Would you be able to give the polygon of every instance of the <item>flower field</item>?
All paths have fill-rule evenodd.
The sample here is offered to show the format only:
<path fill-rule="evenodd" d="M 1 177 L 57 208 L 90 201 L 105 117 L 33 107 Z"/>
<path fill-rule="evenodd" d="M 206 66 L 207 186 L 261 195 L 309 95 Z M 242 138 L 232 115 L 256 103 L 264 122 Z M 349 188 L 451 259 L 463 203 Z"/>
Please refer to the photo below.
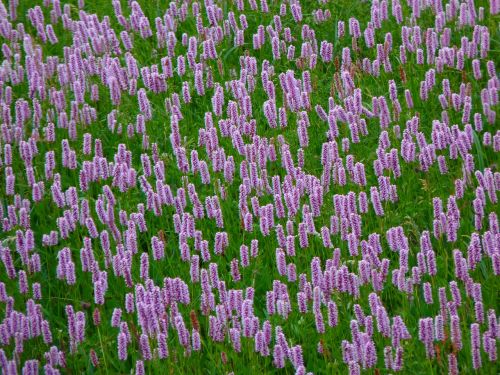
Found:
<path fill-rule="evenodd" d="M 351 374 L 499 374 L 498 344 L 500 340 L 500 103 L 500 0 L 174 0 L 0 0 L 0 374 Z"/>

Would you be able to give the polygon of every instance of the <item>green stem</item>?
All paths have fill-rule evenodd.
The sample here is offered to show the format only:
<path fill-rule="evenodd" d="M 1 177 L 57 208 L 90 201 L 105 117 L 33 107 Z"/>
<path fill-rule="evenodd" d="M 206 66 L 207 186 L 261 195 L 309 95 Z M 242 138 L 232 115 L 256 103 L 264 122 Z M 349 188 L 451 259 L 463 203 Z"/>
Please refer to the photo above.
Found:
<path fill-rule="evenodd" d="M 106 357 L 105 352 L 103 345 L 101 336 L 99 327 L 97 328 L 99 339 L 101 350 L 103 356 L 104 366 L 105 364 L 106 373 L 109 373 L 107 365 Z"/>

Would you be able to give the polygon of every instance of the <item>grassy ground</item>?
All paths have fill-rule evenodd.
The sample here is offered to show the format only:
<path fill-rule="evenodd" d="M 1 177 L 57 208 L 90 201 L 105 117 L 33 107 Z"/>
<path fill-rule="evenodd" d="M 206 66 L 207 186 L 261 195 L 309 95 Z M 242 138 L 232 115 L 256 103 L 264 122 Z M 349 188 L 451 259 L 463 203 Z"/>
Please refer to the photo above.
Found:
<path fill-rule="evenodd" d="M 16 361 L 19 371 L 28 359 L 38 359 L 43 367 L 45 354 L 53 344 L 67 355 L 62 373 L 129 373 L 142 357 L 138 338 L 141 332 L 137 314 L 123 312 L 122 319 L 133 333 L 126 361 L 118 360 L 117 337 L 120 329 L 109 324 L 114 308 L 125 308 L 125 293 L 135 293 L 110 267 L 106 269 L 99 239 L 92 239 L 93 252 L 100 271 L 107 271 L 108 283 L 104 305 L 95 304 L 93 273 L 82 271 L 80 250 L 90 231 L 79 223 L 70 235 L 53 246 L 42 246 L 42 236 L 57 228 L 56 220 L 70 207 L 58 208 L 49 191 L 54 182 L 44 175 L 45 153 L 54 149 L 63 192 L 76 185 L 80 204 L 86 198 L 99 232 L 110 229 L 99 221 L 94 207 L 106 184 L 112 185 L 112 178 L 90 183 L 87 192 L 79 189 L 79 173 L 85 160 L 92 161 L 94 154 L 84 156 L 82 149 L 84 132 L 102 141 L 104 157 L 111 163 L 121 143 L 131 152 L 131 166 L 142 176 L 141 154 L 152 156 L 152 144 L 156 144 L 165 166 L 165 184 L 169 184 L 174 195 L 189 182 L 194 184 L 201 203 L 214 194 L 220 198 L 225 228 L 218 229 L 213 218 L 196 219 L 196 230 L 201 231 L 227 289 L 255 288 L 254 313 L 262 323 L 268 319 L 273 328 L 281 326 L 290 346 L 301 345 L 306 369 L 317 374 L 346 373 L 349 366 L 342 360 L 342 340 L 352 341 L 350 323 L 356 317 L 352 307 L 358 303 L 369 316 L 368 295 L 373 292 L 372 284 L 361 285 L 358 299 L 339 290 L 323 298 L 336 301 L 339 311 L 339 325 L 318 334 L 310 301 L 308 314 L 299 313 L 296 295 L 301 287 L 278 273 L 275 254 L 278 243 L 274 229 L 268 237 L 262 234 L 256 217 L 252 233 L 243 230 L 237 202 L 242 181 L 239 171 L 244 157 L 234 149 L 231 138 L 218 133 L 219 146 L 236 161 L 235 181 L 227 183 L 222 172 L 214 172 L 207 150 L 198 146 L 199 129 L 204 128 L 205 113 L 212 111 L 213 88 L 206 88 L 205 96 L 196 95 L 193 70 L 187 69 L 186 76 L 168 78 L 166 93 L 147 92 L 153 116 L 145 125 L 150 147 L 144 150 L 141 135 L 127 136 L 126 126 L 135 122 L 139 109 L 137 97 L 124 91 L 119 106 L 112 105 L 109 90 L 98 75 L 86 75 L 86 85 L 98 83 L 100 99 L 92 103 L 88 89 L 84 100 L 97 111 L 97 120 L 88 125 L 77 123 L 77 138 L 68 141 L 77 156 L 77 169 L 63 168 L 61 140 L 69 138 L 67 129 L 56 127 L 56 142 L 47 142 L 43 136 L 53 104 L 40 99 L 43 113 L 33 165 L 36 181 L 45 181 L 45 193 L 41 201 L 30 203 L 29 216 L 36 243 L 32 253 L 40 254 L 41 272 L 28 273 L 29 285 L 42 284 L 41 312 L 50 325 L 54 342 L 48 345 L 38 336 L 24 341 L 22 352 L 16 352 L 14 336 L 1 346 L 8 358 Z M 451 160 L 448 148 L 435 152 L 446 157 L 449 173 L 442 175 L 435 161 L 427 171 L 420 170 L 418 159 L 407 164 L 400 156 L 401 178 L 386 170 L 385 174 L 397 188 L 398 202 L 383 202 L 385 216 L 377 216 L 370 203 L 369 212 L 362 214 L 362 240 L 372 233 L 381 234 L 383 252 L 378 257 L 390 259 L 389 274 L 379 295 L 390 317 L 401 316 L 412 338 L 401 342 L 404 352 L 403 373 L 426 374 L 448 373 L 448 354 L 456 353 L 461 373 L 497 373 L 498 365 L 481 349 L 482 367 L 474 371 L 471 354 L 470 325 L 475 322 L 473 299 L 465 293 L 464 282 L 458 281 L 463 300 L 458 310 L 464 345 L 460 351 L 450 343 L 448 325 L 445 340 L 434 342 L 437 358 L 427 358 L 424 345 L 419 339 L 419 319 L 439 315 L 438 287 L 446 287 L 456 277 L 452 251 L 459 248 L 465 258 L 472 233 L 492 230 L 487 223 L 488 213 L 499 213 L 499 206 L 487 198 L 482 230 L 475 230 L 472 203 L 476 195 L 477 180 L 472 175 L 458 204 L 461 216 L 456 242 L 448 242 L 445 236 L 431 238 L 437 261 L 437 276 L 422 275 L 420 283 L 431 282 L 434 304 L 424 303 L 422 285 L 415 285 L 410 293 L 402 293 L 391 281 L 392 271 L 399 267 L 399 253 L 390 251 L 385 234 L 392 227 L 402 226 L 409 243 L 409 269 L 417 264 L 421 232 L 433 229 L 433 197 L 441 197 L 445 210 L 448 197 L 455 194 L 455 180 L 463 177 L 464 159 Z M 159 217 L 150 210 L 145 211 L 146 232 L 137 232 L 138 254 L 134 254 L 131 268 L 133 285 L 146 284 L 140 277 L 140 252 L 150 254 L 150 279 L 161 288 L 165 277 L 180 278 L 189 285 L 190 303 L 177 306 L 189 332 L 194 326 L 190 314 L 198 318 L 202 350 L 186 352 L 173 325 L 168 329 L 169 358 L 145 361 L 146 373 L 195 374 L 215 374 L 296 373 L 289 360 L 283 370 L 273 367 L 274 332 L 269 357 L 254 352 L 254 338 L 242 338 L 241 354 L 234 352 L 227 334 L 223 342 L 214 342 L 209 336 L 209 316 L 201 313 L 201 284 L 190 282 L 189 263 L 181 260 L 178 235 L 173 226 L 174 206 L 163 206 Z M 476 22 L 487 27 L 491 39 L 488 55 L 480 59 L 482 79 L 473 78 L 471 60 L 466 57 L 463 72 L 451 66 L 436 74 L 436 84 L 426 101 L 419 99 L 420 83 L 432 65 L 416 63 L 416 53 L 407 52 L 408 63 L 400 64 L 401 26 L 417 23 L 423 31 L 434 26 L 436 15 L 430 7 L 422 10 L 418 20 L 411 20 L 411 8 L 403 3 L 404 22 L 398 25 L 389 8 L 389 17 L 375 33 L 376 43 L 384 43 L 385 33 L 391 33 L 394 43 L 389 56 L 393 71 L 374 76 L 355 68 L 354 85 L 362 90 L 363 106 L 372 111 L 372 96 L 386 96 L 392 120 L 387 130 L 391 146 L 400 152 L 401 140 L 394 131 L 398 125 L 403 133 L 408 120 L 416 116 L 427 142 L 431 143 L 432 122 L 443 118 L 438 96 L 442 91 L 442 79 L 449 79 L 452 92 L 458 93 L 462 82 L 469 87 L 472 102 L 471 121 L 474 113 L 483 113 L 480 93 L 488 84 L 486 62 L 491 59 L 498 68 L 499 52 L 498 16 L 490 14 L 488 1 L 475 1 L 475 10 L 485 7 L 485 18 Z M 333 44 L 333 63 L 319 61 L 311 73 L 309 145 L 305 150 L 304 173 L 321 177 L 321 151 L 329 125 L 313 111 L 317 103 L 327 110 L 329 96 L 334 95 L 336 104 L 344 105 L 333 79 L 339 74 L 343 47 L 350 47 L 353 64 L 360 64 L 364 58 L 376 59 L 376 48 L 368 48 L 361 36 L 355 50 L 348 29 L 349 18 L 358 18 L 363 32 L 370 19 L 370 3 L 344 0 L 332 2 L 302 2 L 303 21 L 295 23 L 287 4 L 287 14 L 281 18 L 283 28 L 290 27 L 297 58 L 302 46 L 301 30 L 307 24 L 314 29 L 318 46 L 323 39 Z M 263 48 L 254 51 L 251 40 L 259 25 L 274 25 L 273 16 L 279 14 L 279 2 L 269 1 L 269 13 L 251 9 L 246 1 L 243 13 L 231 2 L 217 2 L 224 20 L 232 10 L 238 16 L 244 13 L 248 22 L 244 46 L 234 46 L 234 35 L 226 36 L 217 46 L 218 59 L 204 62 L 212 70 L 214 82 L 224 83 L 239 77 L 241 56 L 254 56 L 257 62 L 256 88 L 250 95 L 258 135 L 277 146 L 278 159 L 266 162 L 267 176 L 286 176 L 279 151 L 278 135 L 288 143 L 295 164 L 298 147 L 297 114 L 288 111 L 288 128 L 270 128 L 262 110 L 267 98 L 260 76 L 264 59 L 273 65 L 278 107 L 282 105 L 283 97 L 278 75 L 291 69 L 299 79 L 304 69 L 297 60 L 289 61 L 283 52 L 280 60 L 274 60 L 268 33 Z M 348 153 L 365 165 L 367 186 L 361 187 L 348 179 L 344 187 L 334 183 L 324 192 L 321 214 L 314 219 L 316 229 L 330 225 L 330 216 L 334 214 L 333 195 L 366 192 L 379 184 L 373 166 L 381 132 L 378 118 L 366 118 L 368 134 L 344 152 L 341 139 L 350 137 L 349 125 L 339 121 L 338 153 L 344 164 Z M 211 184 L 201 184 L 200 173 L 180 172 L 170 140 L 172 115 L 165 110 L 165 99 L 181 91 L 183 81 L 190 82 L 192 103 L 181 105 L 180 131 L 188 159 L 192 149 L 210 166 Z M 167 54 L 166 47 L 158 48 L 154 18 L 163 17 L 169 5 L 159 1 L 138 1 L 153 30 L 153 36 L 144 40 L 138 32 L 130 32 L 133 42 L 132 52 L 140 67 L 158 65 Z M 63 47 L 77 43 L 72 32 L 64 28 L 60 19 L 53 25 L 58 40 L 57 44 L 43 43 L 27 15 L 38 2 L 22 0 L 17 7 L 17 19 L 1 16 L 4 23 L 23 24 L 34 45 L 39 46 L 44 63 L 50 55 L 64 59 Z M 474 282 L 481 284 L 484 310 L 494 309 L 498 316 L 500 282 L 494 273 L 491 257 L 484 253 L 476 268 L 468 273 Z M 497 133 L 499 120 L 490 124 L 483 114 L 484 130 L 474 132 L 475 142 L 470 150 L 476 170 L 498 172 L 498 152 L 483 143 L 483 132 Z M 323 270 L 334 249 L 325 248 L 319 235 L 309 234 L 309 248 L 300 249 L 296 238 L 297 255 L 286 260 L 296 265 L 297 275 L 304 273 L 311 281 L 311 260 L 319 256 Z M 138 211 L 138 204 L 146 204 L 146 195 L 138 184 L 124 193 L 112 186 L 116 200 L 114 211 L 118 230 L 123 234 L 128 226 L 119 224 L 120 209 L 129 215 Z M 0 316 L 6 325 L 12 308 L 24 314 L 32 292 L 20 294 L 17 277 L 10 279 L 2 266 L 0 278 L 15 303 L 10 308 L 6 301 L 0 302 Z M 286 283 L 292 307 L 287 319 L 266 310 L 266 292 L 272 290 L 275 279 Z M 0 137 L 1 146 L 12 142 L 15 194 L 32 201 L 32 192 L 19 151 L 19 143 Z M 32 106 L 26 79 L 17 85 L 10 82 L 5 72 L 15 65 L 7 59 L 3 62 L 2 89 L 12 86 L 12 103 L 5 103 L 5 91 L 1 96 L 3 108 L 9 107 L 15 120 L 15 101 L 24 98 Z M 85 338 L 71 354 L 66 305 L 86 314 Z M 200 39 L 191 6 L 188 2 L 185 20 L 175 19 L 175 57 L 188 52 L 181 42 L 183 33 Z M 240 244 L 250 245 L 251 239 L 259 240 L 259 255 L 245 268 L 240 267 L 241 281 L 232 280 L 230 262 L 239 258 Z M 64 247 L 70 248 L 76 271 L 76 282 L 73 286 L 56 277 L 57 254 Z M 83 9 L 102 20 L 106 15 L 117 36 L 124 29 L 117 21 L 110 1 L 87 2 Z M 19 224 L 0 232 L 3 247 L 10 248 L 16 271 L 29 269 L 16 251 L 16 234 L 27 230 Z M 391 346 L 391 339 L 381 335 L 375 327 L 373 337 L 377 352 L 376 366 L 362 371 L 369 373 L 391 373 L 384 363 L 383 347 Z M 347 242 L 334 233 L 332 246 L 341 249 L 341 263 L 356 275 L 362 255 L 350 257 Z M 445 24 L 452 30 L 450 46 L 460 47 L 462 36 L 472 38 L 474 27 L 459 27 L 456 17 Z M 65 91 L 68 117 L 74 95 L 70 86 L 61 87 L 56 75 L 45 78 L 45 86 Z M 151 237 L 157 235 L 165 240 L 165 259 L 152 261 Z M 223 255 L 213 254 L 215 232 L 226 231 L 230 242 Z M 395 80 L 402 111 L 395 120 L 387 81 Z M 3 35 L 1 41 L 20 54 L 20 63 L 27 67 L 22 42 L 9 40 Z M 16 202 L 1 183 L 0 196 L 5 218 L 8 206 Z M 464 130 L 461 111 L 447 110 L 450 124 Z M 122 124 L 122 133 L 108 129 L 107 117 L 115 109 L 118 124 Z M 312 12 L 318 9 L 331 10 L 331 19 L 316 23 Z M 302 205 L 310 202 L 304 194 L 298 215 L 291 217 L 296 233 L 302 219 Z M 249 198 L 257 195 L 261 206 L 273 202 L 272 196 L 251 191 Z M 403 90 L 410 89 L 415 106 L 407 109 Z M 22 126 L 27 140 L 35 126 L 29 118 Z M 340 19 L 346 22 L 346 36 L 338 38 L 337 23 Z M 99 309 L 103 323 L 96 327 L 91 320 L 94 311 Z M 78 5 L 70 1 L 71 19 L 79 20 Z M 50 22 L 51 6 L 42 6 L 46 24 Z M 204 4 L 200 3 L 203 25 L 209 26 Z M 126 1 L 120 1 L 125 18 L 131 13 Z M 229 91 L 225 91 L 224 119 L 228 100 L 235 100 Z M 95 351 L 100 363 L 92 365 L 90 351 Z M 115 256 L 117 244 L 110 232 L 111 250 Z M 122 43 L 119 61 L 126 68 Z M 154 174 L 147 179 L 156 192 Z M 192 254 L 196 253 L 193 239 L 188 239 Z M 286 220 L 275 217 L 275 224 L 286 225 Z M 481 334 L 488 329 L 487 321 L 481 325 Z M 225 187 L 226 199 L 221 195 L 219 185 Z M 316 351 L 319 341 L 323 346 L 323 354 Z M 151 348 L 156 348 L 156 339 L 150 337 Z M 251 136 L 243 136 L 245 143 L 252 143 Z M 218 292 L 214 289 L 216 303 L 220 303 Z M 500 251 L 496 232 L 496 252 Z M 321 307 L 326 322 L 326 306 Z M 145 87 L 139 77 L 138 88 Z M 5 162 L 0 169 L 7 174 Z M 103 54 L 94 54 L 98 62 Z M 185 211 L 193 211 L 190 202 Z M 215 127 L 220 118 L 214 115 Z M 498 104 L 490 110 L 498 112 Z M 208 261 L 200 267 L 208 269 Z"/>

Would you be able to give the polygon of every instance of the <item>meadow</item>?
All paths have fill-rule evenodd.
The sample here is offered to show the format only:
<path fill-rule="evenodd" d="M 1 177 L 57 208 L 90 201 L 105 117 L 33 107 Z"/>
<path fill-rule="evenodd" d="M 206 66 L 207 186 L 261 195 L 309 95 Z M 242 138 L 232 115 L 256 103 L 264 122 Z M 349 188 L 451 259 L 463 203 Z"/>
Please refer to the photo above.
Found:
<path fill-rule="evenodd" d="M 203 0 L 99 0 L 0 0 L 0 373 L 5 374 L 351 374 L 497 374 L 500 370 L 497 347 L 500 337 L 500 170 L 499 70 L 500 58 L 500 0 Z"/>

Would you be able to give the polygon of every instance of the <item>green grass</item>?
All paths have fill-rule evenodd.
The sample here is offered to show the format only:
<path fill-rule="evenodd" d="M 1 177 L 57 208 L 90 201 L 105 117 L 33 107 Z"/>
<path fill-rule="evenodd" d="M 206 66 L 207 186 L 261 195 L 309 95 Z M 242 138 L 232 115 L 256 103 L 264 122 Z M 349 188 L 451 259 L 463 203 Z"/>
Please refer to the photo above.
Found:
<path fill-rule="evenodd" d="M 208 240 L 213 262 L 218 264 L 219 276 L 229 290 L 255 287 L 254 312 L 261 322 L 268 319 L 274 327 L 281 326 L 291 346 L 301 344 L 307 370 L 317 374 L 346 373 L 349 367 L 342 361 L 341 340 L 352 340 L 349 324 L 354 317 L 353 305 L 357 303 L 369 314 L 368 295 L 373 291 L 371 285 L 361 286 L 359 299 L 338 291 L 330 296 L 339 306 L 339 325 L 323 334 L 317 334 L 310 302 L 308 314 L 298 313 L 296 295 L 300 286 L 278 275 L 274 250 L 279 246 L 273 230 L 266 238 L 260 233 L 256 217 L 253 233 L 242 231 L 237 203 L 240 183 L 239 166 L 244 158 L 233 148 L 231 139 L 218 134 L 219 144 L 236 162 L 235 181 L 231 184 L 226 183 L 222 172 L 211 172 L 211 185 L 202 185 L 200 175 L 178 171 L 170 139 L 170 114 L 165 111 L 165 99 L 181 91 L 183 81 L 190 82 L 192 102 L 181 107 L 183 118 L 179 124 L 187 157 L 194 148 L 211 168 L 210 155 L 198 146 L 198 129 L 204 128 L 204 113 L 212 110 L 211 100 L 214 90 L 207 87 L 205 96 L 199 98 L 193 86 L 194 74 L 188 68 L 186 76 L 169 78 L 167 91 L 158 95 L 148 92 L 154 116 L 145 125 L 150 145 L 156 143 L 165 166 L 165 181 L 174 192 L 185 185 L 183 178 L 194 184 L 201 202 L 208 196 L 219 195 L 224 216 L 224 229 L 217 228 L 213 219 L 196 220 L 196 228 Z M 80 250 L 88 230 L 79 224 L 67 239 L 54 246 L 42 247 L 42 235 L 57 229 L 56 220 L 64 211 L 53 203 L 50 193 L 51 181 L 45 181 L 45 195 L 41 202 L 31 204 L 30 223 L 35 235 L 35 251 L 41 255 L 41 272 L 29 275 L 29 283 L 41 282 L 43 298 L 39 301 L 44 318 L 49 321 L 53 336 L 53 345 L 66 352 L 67 367 L 61 373 L 129 373 L 141 355 L 134 331 L 140 331 L 136 314 L 123 313 L 122 320 L 127 322 L 133 336 L 126 361 L 118 361 L 116 338 L 120 329 L 109 326 L 114 307 L 124 308 L 125 293 L 134 291 L 109 268 L 106 301 L 102 307 L 94 304 L 92 275 L 81 271 Z M 439 374 L 448 372 L 447 356 L 452 349 L 449 340 L 435 343 L 440 356 L 432 360 L 426 359 L 424 346 L 418 339 L 419 318 L 433 317 L 439 313 L 437 290 L 454 279 L 453 249 L 460 249 L 465 257 L 474 225 L 473 201 L 477 182 L 472 178 L 463 198 L 458 201 L 461 217 L 457 240 L 454 244 L 431 236 L 439 273 L 435 277 L 423 276 L 422 281 L 432 283 L 434 304 L 425 304 L 421 285 L 416 285 L 411 295 L 402 294 L 391 282 L 391 272 L 398 267 L 398 255 L 389 249 L 384 233 L 391 227 L 402 226 L 410 244 L 409 267 L 415 266 L 421 232 L 432 229 L 433 212 L 432 197 L 441 197 L 445 208 L 448 197 L 455 193 L 454 180 L 462 177 L 462 159 L 451 160 L 447 149 L 435 152 L 446 157 L 449 173 L 441 176 L 436 162 L 427 172 L 420 171 L 418 161 L 406 164 L 400 157 L 401 178 L 385 171 L 397 188 L 399 199 L 397 203 L 383 202 L 385 216 L 377 217 L 371 205 L 368 213 L 362 215 L 362 239 L 375 232 L 381 235 L 383 251 L 381 258 L 390 258 L 390 272 L 380 296 L 390 317 L 401 315 L 412 337 L 402 342 L 405 354 L 402 373 Z M 169 359 L 144 362 L 147 373 L 190 374 L 256 374 L 291 374 L 296 372 L 288 359 L 285 369 L 274 369 L 271 356 L 263 357 L 254 352 L 254 339 L 242 338 L 242 353 L 234 353 L 228 338 L 223 343 L 214 343 L 208 335 L 209 319 L 200 310 L 201 286 L 189 282 L 189 264 L 180 260 L 179 237 L 175 232 L 172 217 L 176 208 L 163 205 L 161 217 L 146 210 L 147 232 L 137 234 L 138 250 L 150 254 L 150 278 L 161 288 L 165 277 L 181 277 L 189 286 L 191 303 L 178 306 L 187 328 L 191 330 L 190 312 L 194 311 L 200 323 L 202 350 L 186 356 L 172 327 L 169 331 Z M 471 85 L 472 113 L 482 112 L 480 92 L 487 85 L 486 60 L 499 61 L 499 17 L 490 15 L 487 1 L 475 1 L 476 8 L 485 6 L 485 20 L 480 23 L 488 28 L 491 39 L 489 57 L 480 60 L 483 76 L 480 80 L 473 79 L 470 59 L 466 61 L 465 75 L 449 66 L 436 75 L 436 84 L 425 103 L 419 97 L 420 83 L 430 65 L 415 65 L 416 54 L 408 52 L 408 63 L 400 68 L 399 53 L 401 28 L 391 16 L 376 33 L 376 43 L 383 43 L 385 34 L 392 32 L 393 47 L 390 57 L 393 70 L 374 77 L 358 70 L 354 76 L 355 85 L 363 90 L 363 105 L 371 109 L 371 96 L 389 96 L 388 79 L 395 79 L 402 111 L 398 121 L 392 121 L 388 129 L 391 147 L 399 148 L 401 140 L 392 132 L 395 125 L 405 128 L 406 121 L 417 115 L 427 141 L 431 142 L 432 121 L 442 119 L 438 98 L 443 78 L 449 78 L 452 92 L 458 92 L 461 82 Z M 282 19 L 283 27 L 290 27 L 298 57 L 301 47 L 301 28 L 307 23 L 314 29 L 317 41 L 326 40 L 334 44 L 334 63 L 324 64 L 318 56 L 318 65 L 311 72 L 312 87 L 309 135 L 310 145 L 305 150 L 305 172 L 319 177 L 322 171 L 320 157 L 328 126 L 313 110 L 317 103 L 327 110 L 334 74 L 338 73 L 343 48 L 353 46 L 347 25 L 350 17 L 357 17 L 363 30 L 370 19 L 370 3 L 342 0 L 324 4 L 302 2 L 303 22 L 295 23 L 289 12 Z M 245 1 L 245 12 L 249 26 L 245 34 L 245 46 L 234 47 L 232 35 L 217 45 L 218 61 L 205 61 L 217 83 L 239 78 L 240 57 L 247 54 L 256 58 L 258 65 L 255 90 L 250 94 L 258 135 L 277 145 L 278 160 L 266 164 L 268 176 L 284 176 L 277 138 L 282 135 L 288 143 L 295 163 L 299 144 L 296 126 L 298 116 L 288 111 L 288 128 L 270 128 L 262 111 L 267 96 L 260 80 L 262 63 L 266 58 L 274 66 L 277 106 L 282 106 L 283 100 L 278 75 L 292 68 L 299 79 L 302 73 L 297 61 L 273 60 L 268 34 L 261 50 L 253 50 L 251 37 L 259 25 L 273 25 L 273 15 L 279 13 L 279 2 L 269 0 L 270 14 L 251 10 Z M 132 165 L 140 176 L 143 172 L 139 155 L 152 151 L 143 149 L 141 136 L 127 137 L 126 126 L 134 122 L 139 111 L 137 99 L 123 92 L 120 105 L 113 108 L 107 86 L 103 85 L 99 76 L 91 76 L 86 81 L 99 84 L 100 101 L 91 102 L 88 88 L 85 99 L 97 112 L 97 120 L 88 126 L 77 124 L 78 138 L 68 142 L 77 153 L 78 169 L 62 168 L 61 140 L 68 138 L 67 129 L 56 128 L 56 142 L 37 141 L 38 155 L 33 159 L 36 181 L 44 180 L 44 153 L 54 149 L 63 190 L 79 184 L 79 169 L 84 161 L 94 158 L 82 154 L 83 134 L 87 132 L 102 140 L 104 157 L 111 163 L 120 143 L 132 152 Z M 365 165 L 368 187 L 359 187 L 348 178 L 346 186 L 332 185 L 325 195 L 320 217 L 315 218 L 316 230 L 330 223 L 333 194 L 358 193 L 378 184 L 373 168 L 380 130 L 378 118 L 367 118 L 368 133 L 357 145 L 351 142 L 349 153 Z M 60 41 L 55 45 L 42 44 L 26 14 L 37 2 L 20 0 L 15 24 L 21 22 L 46 57 L 57 54 L 63 62 L 63 47 L 73 44 L 73 36 L 58 23 L 53 26 Z M 491 259 L 484 256 L 470 276 L 481 285 L 485 312 L 494 308 L 498 315 L 500 282 L 493 272 Z M 470 324 L 474 322 L 474 304 L 459 282 L 463 301 L 459 309 L 464 347 L 457 354 L 461 373 L 474 373 L 470 351 Z M 310 280 L 310 263 L 314 256 L 321 257 L 323 268 L 333 250 L 324 248 L 320 237 L 309 235 L 309 248 L 301 250 L 296 240 L 296 257 L 286 259 L 296 264 L 298 274 L 305 273 Z M 265 293 L 272 289 L 274 279 L 286 283 L 293 309 L 286 320 L 277 315 L 267 316 Z M 153 36 L 144 41 L 134 32 L 132 52 L 140 67 L 158 64 L 167 53 L 166 48 L 158 48 L 154 30 Z M 74 353 L 70 354 L 65 307 L 69 304 L 86 315 L 85 339 Z M 119 224 L 119 211 L 138 212 L 137 204 L 146 202 L 146 197 L 138 185 L 122 194 L 116 186 L 112 189 L 117 201 L 115 213 L 118 229 L 123 233 L 127 227 Z M 239 257 L 239 247 L 255 238 L 259 240 L 259 256 L 246 268 L 240 268 L 242 280 L 234 283 L 230 274 L 230 261 Z M 498 171 L 498 153 L 482 144 L 482 134 L 474 132 L 473 155 L 476 169 Z M 78 282 L 72 286 L 56 278 L 57 254 L 64 247 L 70 247 Z M 15 192 L 23 198 L 31 199 L 31 191 L 17 144 L 13 144 L 13 170 L 16 176 Z M 185 54 L 188 48 L 181 44 L 182 34 L 197 36 L 196 20 L 189 5 L 186 20 L 176 23 L 176 55 Z M 105 183 L 111 186 L 112 179 L 90 183 L 88 191 L 78 193 L 80 201 L 86 198 L 99 231 L 106 229 L 95 214 L 95 205 Z M 50 348 L 38 337 L 25 341 L 23 353 L 17 356 L 18 364 L 34 358 L 44 362 L 43 356 Z M 89 14 L 96 13 L 101 21 L 107 14 L 118 38 L 122 29 L 114 16 L 111 2 L 87 2 L 84 9 Z M 0 266 L 0 280 L 6 283 L 8 294 L 14 298 L 14 309 L 24 313 L 30 295 L 19 294 L 16 280 L 9 280 Z M 364 373 L 390 373 L 384 366 L 383 348 L 392 342 L 374 330 L 378 359 L 376 366 Z M 155 17 L 163 17 L 167 3 L 140 0 L 140 4 L 153 29 Z M 27 269 L 15 251 L 16 227 L 0 234 L 2 245 L 11 249 L 16 270 Z M 352 260 L 346 243 L 336 234 L 331 242 L 343 252 L 341 261 L 355 274 L 361 255 Z M 151 237 L 160 232 L 165 236 L 165 258 L 158 262 L 152 261 Z M 216 231 L 227 231 L 230 245 L 221 257 L 212 253 Z M 376 58 L 376 49 L 367 49 L 362 37 L 357 52 L 350 50 L 353 63 Z M 451 45 L 460 47 L 460 36 L 472 37 L 472 27 L 457 30 L 453 19 L 446 25 L 453 29 Z M 315 25 L 311 11 L 318 8 L 331 9 L 332 19 Z M 13 102 L 22 98 L 30 101 L 27 82 L 13 86 Z M 434 25 L 435 16 L 430 8 L 423 11 L 418 23 L 423 30 Z M 124 128 L 121 134 L 108 130 L 107 115 L 117 109 L 117 121 Z M 476 373 L 495 374 L 499 370 L 482 350 L 483 367 Z M 96 238 L 91 244 L 100 269 L 104 271 L 104 255 Z M 15 201 L 1 183 L 0 202 L 4 210 Z M 340 140 L 350 135 L 348 126 L 339 121 L 339 154 L 345 160 Z M 450 109 L 450 125 L 456 124 L 463 131 L 462 114 Z M 133 283 L 143 283 L 139 276 L 139 257 L 137 253 L 132 266 Z M 231 10 L 240 15 L 233 2 L 220 2 L 224 19 Z M 407 110 L 404 98 L 404 89 L 411 90 L 415 107 Z M 346 37 L 337 38 L 337 20 L 346 21 Z M 100 309 L 102 322 L 98 328 L 92 324 L 93 309 Z M 499 129 L 498 123 L 488 124 L 483 115 L 484 130 L 495 134 Z M 100 359 L 99 368 L 92 367 L 89 355 L 92 348 Z M 484 213 L 499 212 L 499 207 L 487 199 Z M 74 96 L 69 87 L 65 87 L 68 115 Z M 46 112 L 54 106 L 44 100 L 42 128 L 47 124 Z M 14 339 L 1 347 L 12 358 Z M 71 18 L 78 19 L 77 1 L 71 1 Z M 26 138 L 33 132 L 32 120 L 24 124 Z M 404 4 L 404 25 L 409 25 L 410 9 Z M 272 196 L 259 196 L 260 206 L 272 202 Z M 45 83 L 59 89 L 57 74 Z M 223 201 L 216 180 L 224 186 L 228 197 Z M 300 211 L 292 220 L 296 230 L 303 217 Z M 50 8 L 42 7 L 46 23 L 50 21 Z M 121 1 L 124 15 L 128 17 L 130 12 L 125 1 Z M 7 312 L 6 302 L 0 304 L 0 318 Z M 319 340 L 324 344 L 324 354 L 316 350 Z M 110 235 L 112 253 L 116 253 L 116 243 Z M 12 42 L 0 37 L 0 41 L 15 49 Z M 310 203 L 308 197 L 303 196 L 299 206 Z M 147 180 L 156 190 L 154 175 Z M 225 90 L 226 102 L 235 98 Z M 206 13 L 202 11 L 204 26 L 208 25 Z M 192 255 L 195 241 L 188 239 Z M 21 42 L 20 48 L 23 65 L 25 56 Z M 1 157 L 5 140 L 0 137 Z M 245 143 L 252 143 L 251 137 L 243 136 Z M 285 227 L 286 219 L 274 219 Z M 187 213 L 193 211 L 188 197 Z M 487 218 L 483 222 L 484 231 L 488 229 Z M 481 324 L 481 333 L 487 329 L 487 324 Z M 119 58 L 125 67 L 124 52 Z M 224 352 L 228 362 L 220 360 Z M 217 304 L 219 300 L 218 292 L 214 291 Z M 139 77 L 138 88 L 144 87 Z M 238 77 L 230 75 L 234 68 Z M 10 109 L 15 120 L 13 103 Z M 215 127 L 219 119 L 214 115 Z"/>

